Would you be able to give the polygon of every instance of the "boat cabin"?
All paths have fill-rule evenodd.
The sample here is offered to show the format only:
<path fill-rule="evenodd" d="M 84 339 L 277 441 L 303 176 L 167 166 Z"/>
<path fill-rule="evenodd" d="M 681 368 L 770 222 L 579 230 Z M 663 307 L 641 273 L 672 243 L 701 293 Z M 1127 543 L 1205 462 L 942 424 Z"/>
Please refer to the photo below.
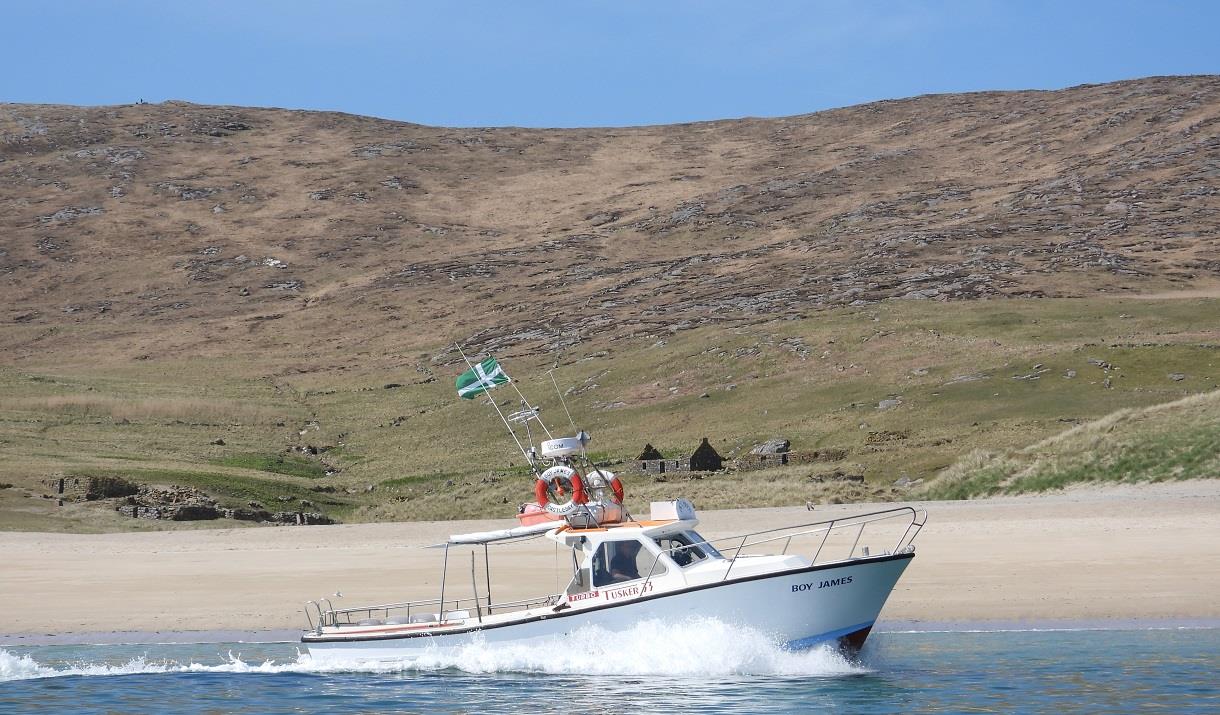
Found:
<path fill-rule="evenodd" d="M 583 529 L 562 527 L 548 533 L 548 537 L 572 549 L 574 576 L 559 599 L 570 607 L 582 607 L 655 592 L 666 592 L 725 580 L 729 575 L 742 576 L 784 568 L 799 568 L 808 565 L 808 560 L 796 555 L 751 556 L 746 555 L 733 559 L 727 558 L 711 543 L 695 530 L 698 523 L 692 508 L 685 518 L 627 522 Z"/>
<path fill-rule="evenodd" d="M 551 537 L 573 549 L 574 575 L 564 594 L 570 602 L 601 596 L 605 589 L 615 590 L 632 583 L 646 582 L 649 591 L 678 582 L 686 586 L 685 571 L 708 561 L 726 561 L 719 551 L 694 530 L 696 520 L 683 521 L 630 522 L 593 529 L 568 529 L 557 532 Z M 683 574 L 678 580 L 673 577 Z"/>

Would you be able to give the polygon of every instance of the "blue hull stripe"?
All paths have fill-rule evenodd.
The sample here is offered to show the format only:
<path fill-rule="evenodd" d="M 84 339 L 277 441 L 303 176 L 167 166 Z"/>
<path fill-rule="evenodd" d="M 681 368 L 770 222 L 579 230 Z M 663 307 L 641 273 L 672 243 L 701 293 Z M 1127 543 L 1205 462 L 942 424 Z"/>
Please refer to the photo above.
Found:
<path fill-rule="evenodd" d="M 783 647 L 790 650 L 796 650 L 805 649 L 824 642 L 845 636 L 855 632 L 872 626 L 874 622 L 866 622 L 813 636 L 786 642 Z"/>

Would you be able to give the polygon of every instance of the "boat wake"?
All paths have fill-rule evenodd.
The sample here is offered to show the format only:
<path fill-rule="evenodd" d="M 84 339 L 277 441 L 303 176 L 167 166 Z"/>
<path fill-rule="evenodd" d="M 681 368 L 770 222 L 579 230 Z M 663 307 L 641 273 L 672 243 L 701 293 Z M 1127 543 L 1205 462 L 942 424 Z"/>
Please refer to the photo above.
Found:
<path fill-rule="evenodd" d="M 627 631 L 612 632 L 596 627 L 586 627 L 552 643 L 506 644 L 488 647 L 478 642 L 462 649 L 455 655 L 427 654 L 416 660 L 414 667 L 421 669 L 457 668 L 465 671 L 482 673 L 506 671 L 540 672 L 554 674 L 716 676 L 735 675 L 833 676 L 870 672 L 866 667 L 848 660 L 834 648 L 827 646 L 801 651 L 786 650 L 770 637 L 758 631 L 709 618 L 694 617 L 681 623 L 671 624 L 648 620 L 639 622 Z"/>
<path fill-rule="evenodd" d="M 457 671 L 476 674 L 505 673 L 539 673 L 568 675 L 709 676 L 764 675 L 787 677 L 837 677 L 873 672 L 864 664 L 850 660 L 828 645 L 800 651 L 787 650 L 762 632 L 706 618 L 692 618 L 676 625 L 644 620 L 627 631 L 614 633 L 595 627 L 583 628 L 564 637 L 527 643 L 489 644 L 478 641 L 457 650 L 428 652 L 410 661 L 369 661 L 329 658 L 324 662 L 315 662 L 308 653 L 299 650 L 282 658 L 249 663 L 231 652 L 213 663 L 181 662 L 142 655 L 123 662 L 78 662 L 53 666 L 38 662 L 35 658 L 0 649 L 0 682 L 70 676 L 118 676 L 146 674 L 202 673 L 258 674 L 393 673 Z"/>
<path fill-rule="evenodd" d="M 270 660 L 257 664 L 245 662 L 231 653 L 219 664 L 204 664 L 195 662 L 181 663 L 168 659 L 157 659 L 140 655 L 122 663 L 94 662 L 81 662 L 58 666 L 44 665 L 28 655 L 16 655 L 0 647 L 0 682 L 70 676 L 113 676 L 172 673 L 258 673 L 307 672 L 308 668 L 301 668 L 302 663 L 308 665 L 308 655 L 300 655 L 295 662 L 278 663 Z"/>

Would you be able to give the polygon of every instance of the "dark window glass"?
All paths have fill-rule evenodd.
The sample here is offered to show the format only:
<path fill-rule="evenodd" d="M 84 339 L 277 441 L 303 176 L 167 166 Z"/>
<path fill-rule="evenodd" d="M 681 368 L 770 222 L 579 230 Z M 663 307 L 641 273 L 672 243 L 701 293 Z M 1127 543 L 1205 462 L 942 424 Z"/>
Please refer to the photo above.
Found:
<path fill-rule="evenodd" d="M 592 565 L 594 587 L 633 581 L 650 576 L 655 577 L 664 574 L 666 570 L 663 564 L 657 561 L 656 556 L 643 547 L 642 542 L 634 540 L 604 542 L 594 554 Z"/>

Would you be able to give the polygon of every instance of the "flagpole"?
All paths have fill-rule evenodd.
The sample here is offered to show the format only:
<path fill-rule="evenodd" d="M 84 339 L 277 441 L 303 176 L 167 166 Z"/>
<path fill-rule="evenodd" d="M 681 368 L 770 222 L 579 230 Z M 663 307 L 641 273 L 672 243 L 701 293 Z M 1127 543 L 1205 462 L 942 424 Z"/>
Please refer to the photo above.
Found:
<path fill-rule="evenodd" d="M 537 473 L 537 469 L 526 450 L 521 443 L 518 437 L 505 417 L 496 402 L 494 398 L 490 396 L 489 389 L 485 389 L 484 394 L 488 395 L 490 402 L 517 445 L 520 451 L 525 458 L 532 472 Z M 455 345 L 460 355 L 473 373 L 475 370 L 474 366 L 461 348 L 459 343 L 455 340 Z M 513 379 L 505 374 L 511 384 Z"/>

